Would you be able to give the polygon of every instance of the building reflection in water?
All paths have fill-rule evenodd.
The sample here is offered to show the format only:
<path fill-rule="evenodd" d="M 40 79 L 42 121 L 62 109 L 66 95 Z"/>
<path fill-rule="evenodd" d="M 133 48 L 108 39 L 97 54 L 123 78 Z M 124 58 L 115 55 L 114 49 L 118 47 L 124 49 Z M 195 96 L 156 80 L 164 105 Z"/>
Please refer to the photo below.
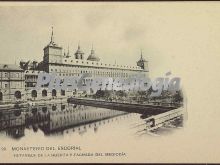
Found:
<path fill-rule="evenodd" d="M 19 110 L 7 110 L 5 111 L 1 111 L 0 114 L 0 127 L 1 133 L 3 133 L 7 136 L 9 136 L 17 139 L 23 136 L 24 136 L 25 122 L 25 117 L 24 113 Z"/>
<path fill-rule="evenodd" d="M 13 109 L 2 111 L 0 111 L 0 133 L 13 138 L 18 139 L 25 136 L 25 129 L 29 129 L 35 132 L 39 129 L 44 132 L 45 135 L 62 135 L 67 132 L 71 129 L 72 132 L 76 131 L 80 134 L 84 134 L 88 129 L 94 129 L 94 133 L 98 131 L 98 127 L 103 123 L 103 124 L 112 122 L 114 117 L 127 114 L 127 113 L 120 111 L 98 108 L 91 107 L 80 105 L 69 104 L 66 102 L 62 103 L 58 103 L 39 105 L 31 106 L 25 109 Z"/>

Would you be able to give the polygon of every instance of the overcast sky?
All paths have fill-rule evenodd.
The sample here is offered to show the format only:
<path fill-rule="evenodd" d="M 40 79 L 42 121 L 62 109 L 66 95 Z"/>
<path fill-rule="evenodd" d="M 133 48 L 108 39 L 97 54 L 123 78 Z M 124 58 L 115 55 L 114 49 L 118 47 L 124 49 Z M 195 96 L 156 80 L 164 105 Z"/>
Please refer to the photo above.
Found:
<path fill-rule="evenodd" d="M 184 63 L 185 57 L 189 57 L 196 62 L 199 58 L 203 58 L 213 45 L 213 37 L 219 37 L 219 30 L 220 26 L 219 22 L 220 18 L 219 3 L 201 3 L 184 2 L 170 3 L 166 2 L 144 3 L 134 3 L 129 3 L 40 3 L 12 4 L 2 3 L 0 9 L 0 41 L 1 63 L 13 63 L 17 62 L 21 59 L 34 59 L 41 61 L 43 57 L 43 49 L 50 40 L 51 31 L 51 27 L 54 26 L 55 42 L 67 50 L 68 44 L 72 55 L 76 51 L 79 40 L 86 57 L 89 55 L 92 43 L 93 43 L 97 55 L 104 61 L 111 63 L 116 61 L 120 64 L 134 65 L 140 57 L 140 50 L 143 49 L 144 58 L 148 60 L 151 74 L 162 75 L 169 71 L 178 73 L 178 69 L 184 69 L 181 63 Z"/>

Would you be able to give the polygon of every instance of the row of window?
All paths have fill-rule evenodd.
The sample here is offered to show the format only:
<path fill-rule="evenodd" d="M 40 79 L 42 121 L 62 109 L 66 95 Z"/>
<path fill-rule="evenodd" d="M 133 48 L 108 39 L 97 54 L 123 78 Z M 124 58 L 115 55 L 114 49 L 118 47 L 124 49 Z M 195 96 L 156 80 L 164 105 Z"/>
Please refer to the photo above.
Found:
<path fill-rule="evenodd" d="M 113 64 L 112 66 L 117 67 L 131 68 L 134 68 L 138 69 L 139 67 L 125 66 L 121 65 L 117 65 Z M 91 62 L 90 64 L 94 65 L 94 64 L 99 65 L 100 64 L 102 66 L 111 66 L 111 64 L 109 64 L 97 63 Z M 89 64 L 89 63 L 90 62 L 87 62 L 81 61 L 81 64 L 85 64 L 83 63 L 88 64 Z M 77 65 L 79 62 L 80 61 L 76 61 Z M 65 62 L 70 62 L 66 60 L 65 60 Z M 69 61 L 72 62 L 73 62 L 73 60 Z"/>
<path fill-rule="evenodd" d="M 123 77 L 128 77 L 130 73 L 131 74 L 133 73 L 132 71 L 128 72 L 124 72 L 108 71 L 92 70 L 88 70 L 84 69 L 83 70 L 75 69 L 69 70 L 55 69 L 51 68 L 50 71 L 53 72 L 57 72 L 59 76 L 81 76 L 78 74 L 88 73 L 92 74 L 96 76 L 100 75 L 101 76 L 105 76 L 118 77 L 116 76 Z"/>
<path fill-rule="evenodd" d="M 14 73 L 10 72 L 12 73 L 6 72 L 2 72 L 0 75 L 1 78 L 21 78 L 22 74 L 20 73 Z"/>
<path fill-rule="evenodd" d="M 121 72 L 132 73 L 135 71 L 131 70 L 122 69 L 106 68 L 96 68 L 86 67 L 74 66 L 74 69 L 72 65 L 72 67 L 68 66 L 68 69 L 66 66 L 62 66 L 65 67 L 61 69 L 61 65 L 60 68 L 60 69 L 55 68 L 51 68 L 50 71 L 53 72 L 53 71 L 58 72 L 63 72 L 72 73 L 76 72 L 77 73 L 81 71 L 86 70 L 84 71 L 90 70 L 90 72 L 99 72 L 101 70 L 105 70 L 106 73 L 117 73 Z M 135 72 L 137 72 L 136 69 Z"/>
<path fill-rule="evenodd" d="M 25 78 L 26 80 L 33 79 L 37 79 L 38 77 L 38 75 L 26 75 Z"/>
<path fill-rule="evenodd" d="M 20 91 L 15 91 L 14 96 L 16 99 L 21 99 L 22 95 Z M 4 99 L 3 93 L 1 91 L 0 93 L 0 101 L 3 101 Z"/>
<path fill-rule="evenodd" d="M 24 84 L 20 82 L 15 82 L 11 83 L 2 83 L 0 87 L 3 88 L 10 88 L 8 87 L 13 88 L 22 88 Z"/>
<path fill-rule="evenodd" d="M 115 75 L 111 74 L 106 74 L 108 75 L 104 74 L 94 74 L 92 75 L 97 76 L 110 77 L 128 77 L 128 74 L 124 74 L 126 73 L 122 74 L 124 73 Z M 58 75 L 61 76 L 79 76 L 82 74 L 75 74 L 73 73 L 74 74 L 69 73 L 71 74 L 66 73 L 66 74 L 59 73 Z"/>

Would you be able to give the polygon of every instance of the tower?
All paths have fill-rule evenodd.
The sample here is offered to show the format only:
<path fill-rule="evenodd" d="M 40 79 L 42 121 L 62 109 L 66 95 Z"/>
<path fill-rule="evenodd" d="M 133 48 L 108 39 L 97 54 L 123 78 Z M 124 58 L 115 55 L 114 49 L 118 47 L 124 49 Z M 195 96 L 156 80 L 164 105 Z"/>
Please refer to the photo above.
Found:
<path fill-rule="evenodd" d="M 51 39 L 48 45 L 43 49 L 44 51 L 44 55 L 43 59 L 44 63 L 61 63 L 62 61 L 62 47 L 58 46 L 54 41 L 53 27 L 52 26 Z"/>
<path fill-rule="evenodd" d="M 100 61 L 100 59 L 97 55 L 96 57 L 95 50 L 93 48 L 93 44 L 92 46 L 91 53 L 90 54 L 87 59 L 87 60 L 94 61 Z"/>
<path fill-rule="evenodd" d="M 137 66 L 140 66 L 143 70 L 148 71 L 149 71 L 148 68 L 148 61 L 147 61 L 143 58 L 142 51 L 141 49 L 141 57 L 139 61 L 137 62 Z"/>
<path fill-rule="evenodd" d="M 79 59 L 83 60 L 84 58 L 84 53 L 80 48 L 80 44 L 78 44 L 78 48 L 76 52 L 75 53 L 75 59 Z"/>

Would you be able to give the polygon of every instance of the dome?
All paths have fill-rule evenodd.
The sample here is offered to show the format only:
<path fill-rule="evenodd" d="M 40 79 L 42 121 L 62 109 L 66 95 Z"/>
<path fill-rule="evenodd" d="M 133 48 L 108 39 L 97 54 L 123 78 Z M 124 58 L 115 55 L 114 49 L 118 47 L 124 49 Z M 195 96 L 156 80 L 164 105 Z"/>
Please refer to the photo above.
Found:
<path fill-rule="evenodd" d="M 76 52 L 75 53 L 75 58 L 78 59 L 84 59 L 84 52 L 81 50 L 79 45 L 78 44 L 78 48 Z"/>
<path fill-rule="evenodd" d="M 95 55 L 95 52 L 92 48 L 91 53 L 87 59 L 87 60 L 94 61 L 100 61 L 100 58 Z"/>
<path fill-rule="evenodd" d="M 80 48 L 80 46 L 78 46 L 78 48 L 76 52 L 74 53 L 77 54 L 84 54 L 84 53 Z"/>

